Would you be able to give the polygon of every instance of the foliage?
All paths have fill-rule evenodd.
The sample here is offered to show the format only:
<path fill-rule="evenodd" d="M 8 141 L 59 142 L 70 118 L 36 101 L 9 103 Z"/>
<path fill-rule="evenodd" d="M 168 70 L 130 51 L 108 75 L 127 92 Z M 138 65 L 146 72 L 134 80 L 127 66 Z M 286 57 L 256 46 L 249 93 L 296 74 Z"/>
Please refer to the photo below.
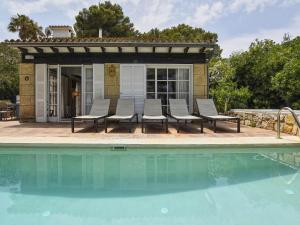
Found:
<path fill-rule="evenodd" d="M 300 107 L 300 59 L 293 59 L 286 63 L 282 71 L 278 72 L 272 79 L 272 83 L 274 87 L 282 97 L 285 101 L 288 106 L 299 109 Z"/>
<path fill-rule="evenodd" d="M 42 27 L 38 25 L 39 24 L 28 17 L 29 16 L 17 14 L 16 16 L 12 17 L 8 26 L 8 30 L 11 32 L 18 32 L 19 38 L 22 40 L 26 40 L 33 39 L 35 40 L 40 38 L 41 37 L 45 36 L 42 30 Z"/>
<path fill-rule="evenodd" d="M 7 99 L 14 100 L 15 97 L 18 93 L 19 78 L 18 75 L 18 67 L 17 65 L 19 61 L 19 53 L 15 50 L 2 43 L 0 43 L 0 100 Z"/>
<path fill-rule="evenodd" d="M 160 30 L 156 28 L 152 29 L 148 32 L 141 34 L 142 37 L 150 37 L 160 39 L 172 40 L 181 41 L 207 41 L 215 43 L 216 42 L 218 38 L 216 33 L 207 32 L 201 28 L 194 28 L 188 25 L 184 24 L 180 24 L 178 25 L 173 27 Z"/>
<path fill-rule="evenodd" d="M 233 81 L 233 77 L 235 73 L 235 69 L 230 65 L 230 61 L 226 59 L 220 59 L 212 63 L 210 70 L 210 85 L 211 83 L 210 92 L 211 96 L 213 97 L 216 103 L 217 107 L 219 111 L 226 112 L 230 109 L 234 107 L 235 108 L 242 108 L 246 107 L 246 103 L 250 96 L 250 93 L 247 87 L 243 87 L 239 88 L 237 87 L 237 83 Z"/>
<path fill-rule="evenodd" d="M 74 28 L 76 32 L 78 37 L 98 37 L 99 33 L 100 27 L 102 30 L 103 37 L 124 37 L 133 36 L 138 33 L 134 30 L 133 24 L 131 23 L 129 18 L 125 16 L 122 9 L 120 5 L 114 4 L 108 1 L 103 2 L 105 3 L 100 3 L 97 5 L 93 5 L 88 8 L 89 9 L 83 8 L 75 18 L 76 22 L 74 25 Z"/>
<path fill-rule="evenodd" d="M 211 95 L 220 99 L 218 104 L 223 106 L 227 95 L 225 92 L 235 88 L 243 93 L 243 87 L 247 89 L 249 93 L 244 93 L 248 100 L 245 102 L 246 98 L 238 98 L 236 103 L 247 106 L 249 108 L 278 108 L 284 106 L 290 106 L 296 109 L 300 109 L 300 37 L 292 39 L 286 34 L 282 43 L 277 44 L 271 40 L 256 40 L 252 43 L 247 51 L 233 54 L 225 61 L 217 57 L 211 61 L 210 81 L 211 91 Z M 224 80 L 224 77 L 229 78 Z"/>
<path fill-rule="evenodd" d="M 146 39 L 153 39 L 166 40 L 194 42 L 206 42 L 217 43 L 218 39 L 218 35 L 216 33 L 208 32 L 201 28 L 195 28 L 185 24 L 179 24 L 179 25 L 168 28 L 161 30 L 157 28 L 152 29 L 148 32 L 139 35 L 141 38 Z M 219 57 L 221 54 L 221 50 L 219 46 L 215 49 L 214 57 Z"/>

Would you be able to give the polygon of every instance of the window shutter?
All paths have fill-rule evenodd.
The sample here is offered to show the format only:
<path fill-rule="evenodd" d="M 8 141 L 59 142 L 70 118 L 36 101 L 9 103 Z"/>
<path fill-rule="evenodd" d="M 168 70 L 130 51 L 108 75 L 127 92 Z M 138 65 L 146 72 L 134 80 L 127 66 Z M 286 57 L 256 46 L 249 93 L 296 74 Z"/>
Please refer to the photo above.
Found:
<path fill-rule="evenodd" d="M 93 98 L 99 97 L 104 98 L 104 64 L 93 64 Z"/>
<path fill-rule="evenodd" d="M 47 96 L 46 92 L 47 88 L 46 82 L 47 84 L 47 65 L 45 64 L 36 64 L 35 67 L 35 90 L 36 102 L 35 100 L 36 106 L 35 105 L 36 113 L 36 122 L 47 122 Z"/>

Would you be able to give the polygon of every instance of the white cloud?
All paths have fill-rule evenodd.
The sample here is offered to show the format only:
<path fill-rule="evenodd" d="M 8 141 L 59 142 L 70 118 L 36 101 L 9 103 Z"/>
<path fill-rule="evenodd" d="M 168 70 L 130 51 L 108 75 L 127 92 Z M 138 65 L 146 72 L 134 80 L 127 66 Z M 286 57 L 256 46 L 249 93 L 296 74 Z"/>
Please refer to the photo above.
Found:
<path fill-rule="evenodd" d="M 233 12 L 241 11 L 245 11 L 249 13 L 257 10 L 263 11 L 265 7 L 271 6 L 277 4 L 278 2 L 278 0 L 233 0 L 230 4 L 229 9 Z"/>
<path fill-rule="evenodd" d="M 98 4 L 100 0 L 45 0 L 30 0 L 32 1 L 24 0 L 8 0 L 10 1 L 5 1 L 4 3 L 7 7 L 8 11 L 12 14 L 25 14 L 27 15 L 35 13 L 40 13 L 50 11 L 54 9 L 57 10 L 65 11 L 67 15 L 71 13 L 69 12 L 76 11 L 76 12 L 80 9 L 84 7 L 87 7 L 93 4 Z M 112 2 L 121 4 L 122 3 L 133 3 L 131 4 L 136 5 L 142 0 L 112 0 Z"/>
<path fill-rule="evenodd" d="M 135 21 L 133 21 L 137 29 L 141 31 L 147 31 L 154 27 L 161 28 L 168 25 L 166 23 L 171 20 L 173 16 L 177 16 L 172 14 L 175 5 L 175 1 L 173 0 L 148 0 L 146 1 L 142 1 L 143 5 L 139 7 L 140 12 L 136 12 L 139 14 Z"/>
<path fill-rule="evenodd" d="M 255 39 L 263 40 L 266 39 L 271 39 L 278 43 L 282 41 L 284 34 L 287 33 L 291 35 L 292 37 L 299 36 L 300 34 L 300 16 L 297 17 L 295 17 L 291 23 L 285 27 L 278 28 L 274 29 L 267 29 L 259 30 L 258 32 L 254 33 L 245 34 L 237 37 L 229 38 L 224 40 L 223 41 L 221 36 L 220 39 L 219 43 L 223 51 L 222 56 L 227 57 L 232 53 L 238 51 L 242 51 L 246 50 Z"/>
<path fill-rule="evenodd" d="M 197 26 L 202 26 L 209 22 L 211 22 L 217 19 L 222 16 L 224 8 L 224 4 L 220 1 L 216 2 L 213 2 L 211 5 L 207 4 L 202 4 L 198 6 L 193 14 L 193 16 L 187 18 L 186 22 L 189 24 Z"/>
<path fill-rule="evenodd" d="M 216 20 L 228 15 L 240 12 L 244 12 L 249 13 L 256 11 L 264 11 L 266 8 L 274 6 L 281 7 L 287 7 L 295 4 L 300 3 L 300 0 L 226 0 L 220 0 L 218 1 L 213 1 L 211 4 L 207 3 L 202 3 L 197 6 L 191 16 L 186 19 L 186 22 L 192 25 L 197 26 L 203 26 L 209 23 L 216 21 Z"/>

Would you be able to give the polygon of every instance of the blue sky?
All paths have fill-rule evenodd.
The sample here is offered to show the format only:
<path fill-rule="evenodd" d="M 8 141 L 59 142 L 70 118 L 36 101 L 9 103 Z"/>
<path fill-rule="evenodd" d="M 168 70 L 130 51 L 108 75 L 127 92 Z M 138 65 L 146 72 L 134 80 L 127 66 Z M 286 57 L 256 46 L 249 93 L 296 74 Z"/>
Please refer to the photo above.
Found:
<path fill-rule="evenodd" d="M 123 8 L 125 15 L 129 16 L 135 27 L 141 31 L 147 31 L 153 27 L 164 28 L 176 25 L 180 23 L 186 23 L 194 26 L 201 27 L 209 31 L 218 33 L 219 37 L 219 43 L 224 51 L 222 56 L 228 56 L 233 52 L 247 49 L 251 42 L 257 39 L 274 39 L 277 43 L 281 41 L 284 34 L 288 33 L 293 37 L 300 35 L 300 0 L 218 0 L 214 1 L 210 0 L 113 0 L 112 2 L 119 3 Z M 18 13 L 28 15 L 45 28 L 47 25 L 73 25 L 75 20 L 74 18 L 80 9 L 99 2 L 95 0 L 1 0 L 0 7 L 0 40 L 17 38 L 17 34 L 9 33 L 6 28 L 11 16 L 15 15 Z"/>

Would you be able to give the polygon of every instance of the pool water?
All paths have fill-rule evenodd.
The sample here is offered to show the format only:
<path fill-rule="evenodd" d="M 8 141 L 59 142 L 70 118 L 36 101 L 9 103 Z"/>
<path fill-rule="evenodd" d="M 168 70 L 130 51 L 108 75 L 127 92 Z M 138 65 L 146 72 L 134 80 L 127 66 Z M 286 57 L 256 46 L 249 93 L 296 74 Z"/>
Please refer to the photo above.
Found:
<path fill-rule="evenodd" d="M 249 224 L 270 225 L 300 225 L 300 147 L 262 148 L 241 148 L 163 149 L 127 149 L 127 151 L 112 151 L 111 149 L 63 147 L 12 147 L 5 146 L 0 148 L 0 225 L 7 225 L 84 225 L 145 225 L 149 224 L 162 225 L 245 225 Z"/>

